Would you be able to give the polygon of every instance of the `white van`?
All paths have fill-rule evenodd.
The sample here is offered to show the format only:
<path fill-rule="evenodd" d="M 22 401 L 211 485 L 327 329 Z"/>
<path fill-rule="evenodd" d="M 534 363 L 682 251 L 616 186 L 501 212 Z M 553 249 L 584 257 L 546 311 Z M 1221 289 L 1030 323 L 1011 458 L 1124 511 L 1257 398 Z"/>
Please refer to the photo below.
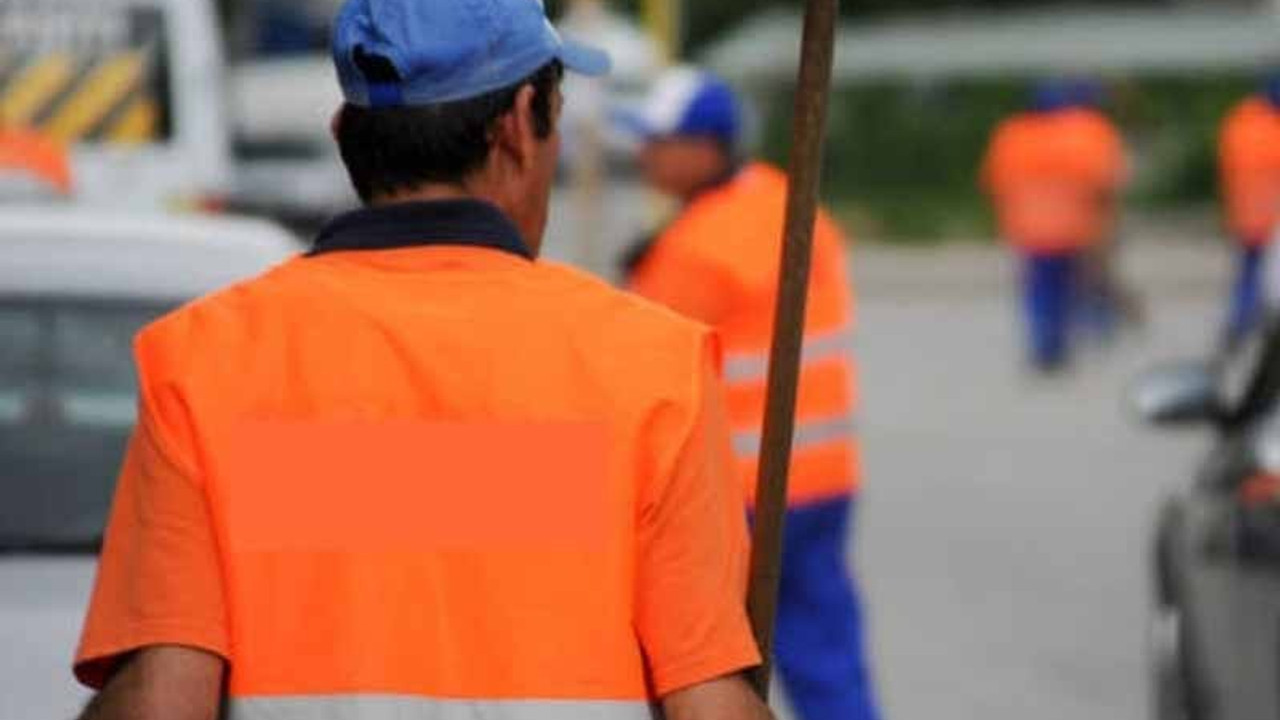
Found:
<path fill-rule="evenodd" d="M 76 200 L 119 207 L 194 207 L 223 198 L 230 184 L 229 133 L 225 110 L 220 32 L 211 0 L 0 0 L 0 122 L 37 128 L 70 146 Z"/>
<path fill-rule="evenodd" d="M 0 206 L 0 341 L 0 720 L 74 717 L 88 695 L 72 681 L 70 667 L 94 575 L 96 551 L 128 437 L 135 419 L 136 391 L 131 348 L 133 335 L 148 321 L 194 297 L 258 273 L 299 251 L 293 236 L 267 222 L 216 216 L 106 211 L 91 208 Z"/>

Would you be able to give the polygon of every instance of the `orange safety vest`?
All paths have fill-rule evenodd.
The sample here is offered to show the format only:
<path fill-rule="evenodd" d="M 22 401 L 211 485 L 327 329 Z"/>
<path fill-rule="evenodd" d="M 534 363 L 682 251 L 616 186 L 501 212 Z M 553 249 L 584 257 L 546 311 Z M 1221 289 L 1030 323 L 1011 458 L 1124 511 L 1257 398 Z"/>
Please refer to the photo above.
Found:
<path fill-rule="evenodd" d="M 66 147 L 42 132 L 12 127 L 0 129 L 0 176 L 16 173 L 36 180 L 49 186 L 53 190 L 64 195 L 72 193 L 72 175 Z"/>
<path fill-rule="evenodd" d="M 1000 233 L 1011 243 L 1028 251 L 1055 252 L 1079 249 L 1103 240 L 1109 230 L 1110 214 L 1103 202 L 1104 195 L 1118 190 L 1126 173 L 1122 138 L 1105 116 L 1093 110 L 1073 109 L 1049 113 L 1024 113 L 1002 123 L 993 135 L 982 170 L 982 186 L 993 197 Z"/>
<path fill-rule="evenodd" d="M 697 197 L 658 239 L 631 279 L 633 290 L 711 325 L 720 333 L 726 352 L 724 372 L 740 478 L 749 501 L 753 502 L 765 406 L 768 367 L 785 210 L 787 181 L 782 172 L 758 162 L 745 168 L 730 181 Z M 852 357 L 853 301 L 841 233 L 830 217 L 821 212 L 817 221 L 802 370 L 799 388 L 789 502 L 799 504 L 834 498 L 856 491 L 859 481 L 859 447 L 855 440 L 856 374 Z"/>
<path fill-rule="evenodd" d="M 515 229 L 491 205 L 459 200 L 361 211 L 335 222 L 318 243 L 320 254 L 288 262 L 268 274 L 180 310 L 144 331 L 137 342 L 143 412 L 117 493 L 77 664 L 80 679 L 99 686 L 119 654 L 150 644 L 202 647 L 229 660 L 229 716 L 234 719 L 438 717 L 649 719 L 655 698 L 754 665 L 759 661 L 745 613 L 746 538 L 717 376 L 718 355 L 710 331 L 577 272 L 527 258 Z"/>
<path fill-rule="evenodd" d="M 1264 99 L 1256 96 L 1241 103 L 1225 120 L 1220 139 L 1219 157 L 1223 199 L 1227 225 L 1230 232 L 1247 246 L 1259 246 L 1269 243 L 1280 222 L 1280 110 Z"/>

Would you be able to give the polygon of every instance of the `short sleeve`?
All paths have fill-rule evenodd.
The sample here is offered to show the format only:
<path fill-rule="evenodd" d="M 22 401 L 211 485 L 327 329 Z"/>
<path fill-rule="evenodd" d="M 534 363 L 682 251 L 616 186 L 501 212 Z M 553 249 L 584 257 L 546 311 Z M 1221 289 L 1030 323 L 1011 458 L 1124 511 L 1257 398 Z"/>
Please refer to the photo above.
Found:
<path fill-rule="evenodd" d="M 993 132 L 981 162 L 978 180 L 980 188 L 985 192 L 992 195 L 999 193 L 1005 181 L 1003 165 L 1008 132 L 1006 125 L 1001 125 Z"/>
<path fill-rule="evenodd" d="M 1095 182 L 1103 189 L 1107 191 L 1117 190 L 1126 182 L 1128 173 L 1127 162 L 1123 137 L 1113 124 L 1103 116 L 1097 118 L 1095 161 Z"/>
<path fill-rule="evenodd" d="M 148 646 L 177 645 L 198 648 L 227 658 L 228 650 L 225 605 L 217 552 L 205 495 L 191 472 L 173 459 L 180 456 L 166 450 L 155 415 L 144 402 L 139 422 L 131 440 L 117 486 L 93 592 L 75 662 L 75 676 L 89 687 L 102 688 L 122 655 Z"/>
<path fill-rule="evenodd" d="M 661 697 L 686 687 L 758 665 L 761 659 L 750 628 L 745 606 L 748 557 L 745 502 L 734 472 L 728 432 L 713 352 L 707 351 L 697 385 L 692 420 L 670 476 L 641 513 L 637 582 L 637 632 L 647 659 L 655 692 Z"/>
<path fill-rule="evenodd" d="M 1123 186 L 1129 182 L 1132 173 L 1123 135 L 1113 127 L 1109 127 L 1109 136 L 1107 141 L 1110 161 L 1108 174 L 1112 187 L 1118 188 Z"/>

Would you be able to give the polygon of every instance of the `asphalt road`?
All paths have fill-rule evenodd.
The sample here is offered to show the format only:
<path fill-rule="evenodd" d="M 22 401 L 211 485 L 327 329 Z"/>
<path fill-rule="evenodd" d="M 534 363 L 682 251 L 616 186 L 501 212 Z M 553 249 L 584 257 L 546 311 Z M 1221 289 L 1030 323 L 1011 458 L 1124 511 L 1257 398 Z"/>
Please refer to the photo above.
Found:
<path fill-rule="evenodd" d="M 1141 285 L 1149 290 L 1151 318 L 1146 330 L 1107 352 L 1090 347 L 1070 375 L 1046 381 L 1029 376 L 1022 367 L 1010 273 L 996 249 L 961 245 L 928 252 L 904 252 L 871 247 L 855 251 L 860 301 L 859 347 L 864 395 L 862 422 L 867 488 L 861 504 L 856 552 L 868 601 L 877 680 L 888 720 L 1131 720 L 1144 716 L 1145 557 L 1147 534 L 1159 496 L 1186 481 L 1208 438 L 1195 432 L 1162 434 L 1144 429 L 1123 413 L 1122 389 L 1140 369 L 1158 360 L 1199 355 L 1208 347 L 1219 313 L 1217 291 L 1223 281 L 1225 255 L 1210 246 L 1139 246 L 1131 259 Z M 642 226 L 649 209 L 628 200 L 626 218 L 611 214 L 611 236 L 625 238 Z M 553 226 L 550 256 L 572 258 L 578 246 L 555 230 L 566 222 L 563 213 Z M 598 248 L 601 266 L 616 248 Z"/>
<path fill-rule="evenodd" d="M 1185 481 L 1208 440 L 1202 432 L 1159 433 L 1139 426 L 1121 405 L 1124 388 L 1136 373 L 1157 360 L 1202 355 L 1214 333 L 1223 263 L 1214 248 L 1143 248 L 1134 259 L 1149 290 L 1149 326 L 1110 351 L 1090 347 L 1070 375 L 1046 381 L 1032 377 L 1023 368 L 1009 272 L 996 252 L 959 250 L 944 257 L 871 251 L 858 273 L 863 288 L 859 348 L 863 370 L 864 410 L 862 425 L 867 478 L 856 548 L 870 610 L 876 671 L 887 718 L 1130 720 L 1145 716 L 1144 656 L 1147 534 L 1159 496 Z"/>
<path fill-rule="evenodd" d="M 1205 355 L 1215 338 L 1230 257 L 1219 245 L 1196 238 L 1200 228 L 1176 225 L 1152 230 L 1127 248 L 1126 268 L 1147 302 L 1148 324 L 1111 348 L 1085 347 L 1071 373 L 1048 381 L 1031 376 L 1023 367 L 1013 268 L 1002 249 L 956 242 L 940 249 L 905 251 L 873 245 L 854 249 L 860 321 L 858 347 L 862 369 L 863 407 L 861 422 L 867 486 L 859 510 L 855 555 L 868 601 L 875 670 L 886 718 L 890 720 L 1132 720 L 1146 716 L 1146 558 L 1149 529 L 1161 496 L 1185 483 L 1208 443 L 1206 432 L 1150 430 L 1125 412 L 1124 390 L 1140 371 L 1160 361 Z M 638 232 L 652 211 L 623 186 L 608 190 L 609 240 L 589 253 L 607 269 L 621 237 Z M 548 255 L 567 260 L 583 257 L 583 247 L 571 239 L 575 205 L 563 193 L 553 215 Z"/>

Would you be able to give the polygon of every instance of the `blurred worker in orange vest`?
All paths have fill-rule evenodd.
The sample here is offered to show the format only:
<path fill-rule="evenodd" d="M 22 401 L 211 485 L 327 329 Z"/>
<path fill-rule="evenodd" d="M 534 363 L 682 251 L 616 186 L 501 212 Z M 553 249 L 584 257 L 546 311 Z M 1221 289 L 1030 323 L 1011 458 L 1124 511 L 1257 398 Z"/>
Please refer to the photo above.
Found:
<path fill-rule="evenodd" d="M 1105 142 L 1109 146 L 1112 160 L 1118 168 L 1119 180 L 1100 191 L 1099 198 L 1105 225 L 1110 230 L 1084 251 L 1081 272 L 1078 304 L 1084 325 L 1103 342 L 1110 341 L 1121 326 L 1141 326 L 1145 320 L 1145 311 L 1141 298 L 1125 280 L 1118 266 L 1118 251 L 1121 245 L 1120 228 L 1120 192 L 1130 177 L 1128 155 L 1120 129 L 1104 110 L 1105 88 L 1095 79 L 1081 78 L 1070 81 L 1068 87 L 1074 106 L 1094 119 L 1095 127 L 1104 128 L 1100 131 L 1109 137 Z"/>
<path fill-rule="evenodd" d="M 1230 305 L 1225 339 L 1229 345 L 1237 342 L 1255 326 L 1261 313 L 1261 271 L 1264 254 L 1280 224 L 1280 73 L 1267 80 L 1262 91 L 1239 104 L 1226 119 L 1221 132 L 1219 155 L 1222 193 L 1227 229 L 1239 244 L 1239 265 Z"/>
<path fill-rule="evenodd" d="M 38 130 L 0 122 L 0 201 L 70 195 L 72 191 L 72 177 L 67 148 Z"/>
<path fill-rule="evenodd" d="M 1093 108 L 1089 108 L 1071 82 L 1051 81 L 1036 87 L 1030 109 L 1005 121 L 995 130 L 982 168 L 981 183 L 994 202 L 1000 232 L 1021 256 L 1024 303 L 1032 365 L 1045 372 L 1059 370 L 1068 362 L 1070 324 L 1081 301 L 1082 262 L 1090 249 L 1110 240 L 1116 229 L 1117 196 L 1126 174 L 1123 142 L 1113 125 Z"/>
<path fill-rule="evenodd" d="M 642 720 L 660 709 L 669 720 L 764 719 L 770 715 L 740 673 L 760 662 L 745 610 L 746 532 L 718 378 L 719 350 L 711 330 L 575 271 L 538 261 L 557 161 L 561 71 L 605 72 L 608 57 L 560 39 L 536 1 L 490 0 L 485 13 L 453 0 L 350 0 L 336 18 L 333 54 L 346 101 L 333 128 L 352 181 L 367 207 L 334 220 L 307 255 L 171 314 L 142 331 L 136 345 L 141 391 L 139 421 L 123 468 L 75 669 L 80 680 L 101 690 L 84 718 L 145 720 L 308 719 L 460 718 Z"/>
<path fill-rule="evenodd" d="M 649 184 L 684 204 L 677 218 L 632 259 L 631 288 L 718 329 L 726 349 L 725 375 L 739 474 L 747 501 L 751 503 L 760 448 L 787 187 L 786 177 L 773 167 L 741 158 L 741 112 L 737 96 L 723 80 L 697 69 L 681 66 L 659 79 L 644 110 L 629 119 L 644 141 L 640 166 Z M 854 496 L 859 484 L 858 447 L 855 438 L 855 373 L 852 357 L 852 289 L 845 262 L 846 244 L 834 222 L 823 212 L 817 223 L 786 532 L 776 638 L 778 666 L 789 695 L 804 720 L 869 720 L 878 717 L 864 657 L 861 609 L 846 557 Z"/>

